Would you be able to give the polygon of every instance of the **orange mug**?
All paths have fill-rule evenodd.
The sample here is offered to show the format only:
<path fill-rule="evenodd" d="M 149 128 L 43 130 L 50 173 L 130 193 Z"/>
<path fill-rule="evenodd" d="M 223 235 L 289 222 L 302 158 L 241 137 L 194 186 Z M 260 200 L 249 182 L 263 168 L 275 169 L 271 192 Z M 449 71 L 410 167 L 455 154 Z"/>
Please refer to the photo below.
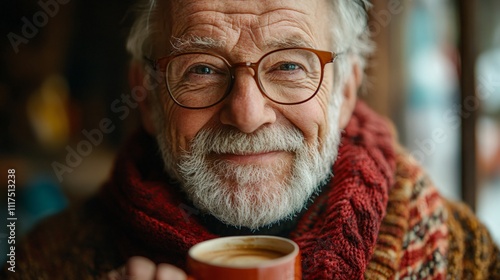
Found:
<path fill-rule="evenodd" d="M 301 279 L 301 270 L 300 253 L 298 245 L 291 240 L 284 238 L 272 236 L 234 236 L 218 238 L 202 242 L 192 247 L 188 253 L 188 269 L 191 279 L 202 280 L 280 280 Z"/>

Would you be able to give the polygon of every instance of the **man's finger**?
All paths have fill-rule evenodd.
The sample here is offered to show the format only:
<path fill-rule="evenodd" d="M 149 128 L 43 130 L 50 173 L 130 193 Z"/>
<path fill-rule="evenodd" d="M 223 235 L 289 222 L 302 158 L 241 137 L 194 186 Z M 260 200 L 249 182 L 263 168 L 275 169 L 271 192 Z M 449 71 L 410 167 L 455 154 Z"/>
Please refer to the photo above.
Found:
<path fill-rule="evenodd" d="M 126 280 L 149 280 L 155 279 L 156 266 L 155 263 L 144 257 L 136 256 L 130 258 L 127 262 L 125 268 L 125 274 Z"/>
<path fill-rule="evenodd" d="M 168 264 L 163 263 L 158 265 L 156 275 L 156 279 L 161 280 L 186 280 L 187 276 L 185 272 L 179 268 L 169 264 Z"/>

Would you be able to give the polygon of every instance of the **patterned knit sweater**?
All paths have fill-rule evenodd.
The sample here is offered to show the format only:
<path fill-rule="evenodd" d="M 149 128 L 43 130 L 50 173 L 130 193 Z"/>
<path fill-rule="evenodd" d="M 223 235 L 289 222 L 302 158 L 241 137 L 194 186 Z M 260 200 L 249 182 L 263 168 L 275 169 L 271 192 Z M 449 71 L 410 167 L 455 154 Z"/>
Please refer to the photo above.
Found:
<path fill-rule="evenodd" d="M 289 235 L 301 248 L 304 279 L 500 279 L 500 253 L 486 229 L 465 205 L 448 201 L 439 195 L 431 181 L 415 161 L 395 143 L 391 126 L 362 103 L 358 103 L 353 116 L 343 136 L 338 159 L 333 168 L 334 177 L 323 192 L 299 219 L 296 226 Z M 197 242 L 216 237 L 197 218 L 185 198 L 175 186 L 171 186 L 162 171 L 160 160 L 153 140 L 142 132 L 137 135 L 127 144 L 118 157 L 113 175 L 100 194 L 82 205 L 72 207 L 66 211 L 45 221 L 25 239 L 16 251 L 16 273 L 3 269 L 0 279 L 97 279 L 109 271 L 124 264 L 131 255 L 143 255 L 158 263 L 167 261 L 185 269 L 186 250 Z"/>

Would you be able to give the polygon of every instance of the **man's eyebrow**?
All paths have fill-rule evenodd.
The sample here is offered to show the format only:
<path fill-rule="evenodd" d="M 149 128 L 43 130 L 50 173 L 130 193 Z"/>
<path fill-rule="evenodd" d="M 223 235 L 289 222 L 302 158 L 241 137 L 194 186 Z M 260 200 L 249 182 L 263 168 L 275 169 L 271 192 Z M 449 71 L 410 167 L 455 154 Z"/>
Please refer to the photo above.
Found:
<path fill-rule="evenodd" d="M 192 36 L 187 37 L 172 37 L 170 41 L 172 48 L 170 55 L 195 51 L 203 51 L 211 49 L 221 49 L 225 46 L 226 42 L 223 40 L 218 40 L 210 37 Z M 266 48 L 270 50 L 288 48 L 295 48 L 299 47 L 304 48 L 314 48 L 312 43 L 303 39 L 299 37 L 289 37 L 287 38 L 274 38 L 266 42 Z"/>
<path fill-rule="evenodd" d="M 310 42 L 303 39 L 299 37 L 291 37 L 287 38 L 281 38 L 275 39 L 267 43 L 268 48 L 272 49 L 293 48 L 314 48 L 313 44 Z"/>
<path fill-rule="evenodd" d="M 223 48 L 226 43 L 222 40 L 217 40 L 213 38 L 208 37 L 194 36 L 187 37 L 172 37 L 170 41 L 171 42 L 172 50 L 169 55 L 174 55 L 176 54 L 194 51 L 201 51 L 209 49 L 216 49 Z"/>

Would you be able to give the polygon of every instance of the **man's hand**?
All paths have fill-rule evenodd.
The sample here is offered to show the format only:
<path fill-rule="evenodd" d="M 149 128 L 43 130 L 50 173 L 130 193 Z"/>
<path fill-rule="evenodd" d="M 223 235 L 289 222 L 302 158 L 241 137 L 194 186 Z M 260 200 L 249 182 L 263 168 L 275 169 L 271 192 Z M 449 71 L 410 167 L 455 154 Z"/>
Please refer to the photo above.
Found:
<path fill-rule="evenodd" d="M 125 265 L 119 268 L 108 273 L 105 279 L 112 280 L 188 280 L 186 273 L 182 270 L 172 265 L 162 263 L 162 264 L 157 265 L 153 262 L 145 257 L 136 256 L 129 259 Z"/>

